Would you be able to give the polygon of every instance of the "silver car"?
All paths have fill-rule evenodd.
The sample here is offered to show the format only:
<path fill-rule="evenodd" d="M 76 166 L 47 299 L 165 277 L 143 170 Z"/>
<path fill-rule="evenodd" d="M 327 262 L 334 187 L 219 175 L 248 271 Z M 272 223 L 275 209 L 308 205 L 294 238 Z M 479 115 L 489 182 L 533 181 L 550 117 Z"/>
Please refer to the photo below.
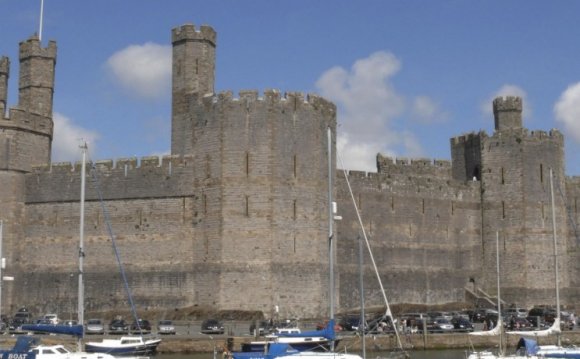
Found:
<path fill-rule="evenodd" d="M 100 319 L 89 319 L 86 323 L 85 333 L 88 334 L 98 334 L 103 335 L 105 332 L 103 321 Z"/>
<path fill-rule="evenodd" d="M 158 334 L 168 334 L 166 335 L 172 334 L 176 334 L 176 331 L 174 326 L 171 320 L 159 320 L 157 328 Z"/>

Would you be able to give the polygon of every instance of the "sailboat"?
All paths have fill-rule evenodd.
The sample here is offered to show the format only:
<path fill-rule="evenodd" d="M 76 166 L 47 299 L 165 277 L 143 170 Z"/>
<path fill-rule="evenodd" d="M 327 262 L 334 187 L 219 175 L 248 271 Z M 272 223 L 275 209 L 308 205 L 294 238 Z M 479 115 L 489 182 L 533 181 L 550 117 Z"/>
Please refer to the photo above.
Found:
<path fill-rule="evenodd" d="M 556 293 L 556 315 L 554 322 L 550 328 L 544 330 L 530 331 L 515 331 L 506 333 L 513 335 L 519 335 L 523 337 L 545 337 L 557 335 L 557 345 L 542 345 L 538 346 L 536 341 L 532 339 L 522 338 L 518 343 L 518 347 L 531 350 L 535 354 L 548 358 L 575 358 L 580 359 L 580 348 L 572 347 L 563 347 L 560 342 L 561 326 L 560 300 L 559 295 L 559 282 L 558 261 L 557 242 L 556 225 L 555 206 L 553 186 L 553 171 L 550 167 L 549 177 L 550 181 L 551 206 L 552 212 L 553 250 L 554 258 L 555 285 Z"/>
<path fill-rule="evenodd" d="M 78 325 L 48 324 L 39 324 L 23 325 L 21 329 L 29 331 L 71 335 L 77 337 L 77 351 L 69 351 L 64 345 L 41 345 L 35 340 L 23 340 L 15 345 L 14 349 L 25 350 L 28 354 L 28 358 L 34 357 L 37 359 L 114 359 L 114 356 L 106 353 L 88 353 L 82 351 L 82 340 L 84 332 L 83 319 L 84 310 L 83 283 L 83 260 L 84 254 L 83 250 L 84 232 L 84 213 L 85 191 L 86 157 L 87 146 L 85 142 L 81 147 L 82 151 L 81 182 L 80 207 L 79 272 L 78 316 Z"/>
<path fill-rule="evenodd" d="M 328 149 L 328 189 L 329 229 L 329 297 L 330 301 L 329 305 L 330 315 L 330 319 L 325 330 L 326 332 L 325 337 L 330 338 L 330 351 L 299 350 L 287 342 L 269 342 L 265 344 L 263 350 L 259 352 L 255 351 L 243 352 L 228 352 L 224 353 L 227 358 L 232 359 L 363 359 L 358 355 L 334 351 L 334 337 L 335 339 L 334 326 L 335 321 L 334 314 L 334 263 L 333 259 L 334 255 L 333 244 L 334 233 L 333 232 L 333 223 L 334 219 L 332 195 L 332 151 L 331 130 L 329 127 L 327 131 Z"/>

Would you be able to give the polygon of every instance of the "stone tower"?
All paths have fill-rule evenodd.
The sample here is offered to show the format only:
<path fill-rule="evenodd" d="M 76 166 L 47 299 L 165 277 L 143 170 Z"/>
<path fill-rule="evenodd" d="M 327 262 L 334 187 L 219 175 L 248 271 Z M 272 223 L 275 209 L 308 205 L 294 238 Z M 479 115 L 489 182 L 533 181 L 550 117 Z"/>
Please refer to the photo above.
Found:
<path fill-rule="evenodd" d="M 8 117 L 4 117 L 7 106 L 7 81 L 9 74 L 9 60 L 4 57 L 0 59 L 0 184 L 0 218 L 4 224 L 4 251 L 9 263 L 17 261 L 18 245 L 25 236 L 25 207 L 26 197 L 25 174 L 32 170 L 33 165 L 49 165 L 53 130 L 52 111 L 55 67 L 56 59 L 56 43 L 50 42 L 46 48 L 41 47 L 40 41 L 34 36 L 20 43 L 20 68 L 18 105 L 14 108 L 10 108 Z"/>
<path fill-rule="evenodd" d="M 549 172 L 553 168 L 555 188 L 565 191 L 565 178 L 563 137 L 556 129 L 548 133 L 541 131 L 530 131 L 522 127 L 522 99 L 517 97 L 499 97 L 493 101 L 495 128 L 493 136 L 480 138 L 482 215 L 482 245 L 483 281 L 485 289 L 492 293 L 497 279 L 495 266 L 496 260 L 496 232 L 500 236 L 500 262 L 502 297 L 508 303 L 515 303 L 524 307 L 539 303 L 554 304 L 554 267 Z M 565 201 L 559 195 L 556 199 L 556 224 L 562 239 L 567 227 Z M 568 282 L 566 261 L 560 260 L 560 287 L 566 287 Z M 566 253 L 565 239 L 558 243 L 558 253 Z"/>
<path fill-rule="evenodd" d="M 202 26 L 197 31 L 194 25 L 188 24 L 172 29 L 173 54 L 172 77 L 172 130 L 171 153 L 179 155 L 191 154 L 194 139 L 192 137 L 193 123 L 195 114 L 191 114 L 189 105 L 191 100 L 199 99 L 205 95 L 214 93 L 215 64 L 216 33 L 210 26 Z"/>

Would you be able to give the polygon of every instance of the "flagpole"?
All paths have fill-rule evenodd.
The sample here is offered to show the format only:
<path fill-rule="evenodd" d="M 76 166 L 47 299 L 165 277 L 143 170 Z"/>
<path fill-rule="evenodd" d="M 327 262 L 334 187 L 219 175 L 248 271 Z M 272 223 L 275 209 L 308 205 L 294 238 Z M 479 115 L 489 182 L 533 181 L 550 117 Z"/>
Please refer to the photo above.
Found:
<path fill-rule="evenodd" d="M 39 33 L 39 41 L 42 41 L 42 36 L 43 18 L 43 14 L 44 0 L 41 0 L 40 13 Z"/>

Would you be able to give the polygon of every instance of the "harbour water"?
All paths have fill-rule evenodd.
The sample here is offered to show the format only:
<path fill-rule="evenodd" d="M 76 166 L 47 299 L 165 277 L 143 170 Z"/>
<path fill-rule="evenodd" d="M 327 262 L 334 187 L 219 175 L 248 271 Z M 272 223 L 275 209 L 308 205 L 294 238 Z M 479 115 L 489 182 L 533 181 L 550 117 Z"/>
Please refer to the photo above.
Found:
<path fill-rule="evenodd" d="M 409 352 L 412 359 L 462 359 L 466 358 L 466 350 L 455 349 L 453 350 L 415 350 Z M 151 359 L 213 359 L 213 353 L 196 353 L 194 354 L 159 354 Z M 376 352 L 367 352 L 366 357 L 368 359 L 374 359 L 382 357 L 386 357 L 386 353 Z M 218 354 L 217 359 L 222 359 L 221 355 Z M 361 354 L 357 353 L 353 352 L 353 354 Z"/>

